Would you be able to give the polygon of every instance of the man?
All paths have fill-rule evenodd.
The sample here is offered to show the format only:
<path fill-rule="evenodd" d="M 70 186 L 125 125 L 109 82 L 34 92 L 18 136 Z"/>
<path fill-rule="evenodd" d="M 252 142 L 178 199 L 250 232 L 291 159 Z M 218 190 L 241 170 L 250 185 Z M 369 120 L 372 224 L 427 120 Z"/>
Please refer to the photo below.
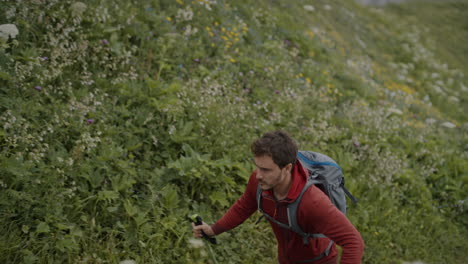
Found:
<path fill-rule="evenodd" d="M 294 141 L 284 132 L 280 131 L 266 133 L 253 143 L 251 149 L 254 155 L 254 160 L 256 167 L 249 180 L 246 190 L 239 200 L 233 205 L 221 219 L 211 226 L 204 223 L 199 226 L 193 226 L 194 237 L 202 237 L 201 230 L 210 237 L 234 228 L 243 222 L 257 210 L 257 203 L 256 196 L 258 185 L 262 191 L 262 206 L 265 213 L 282 223 L 288 225 L 287 205 L 293 202 L 298 197 L 307 181 L 308 173 L 297 159 L 298 148 Z M 364 243 L 359 233 L 343 213 L 334 206 L 326 195 L 317 187 L 312 185 L 303 195 L 297 211 L 297 218 L 298 224 L 306 233 L 319 234 L 324 234 L 327 238 L 308 238 L 308 244 L 304 243 L 303 239 L 299 234 L 280 226 L 276 223 L 269 220 L 278 242 L 278 256 L 280 264 L 299 263 L 307 263 L 336 264 L 338 260 L 338 253 L 334 243 L 342 246 L 341 264 L 356 264 L 361 262 L 364 247 Z"/>

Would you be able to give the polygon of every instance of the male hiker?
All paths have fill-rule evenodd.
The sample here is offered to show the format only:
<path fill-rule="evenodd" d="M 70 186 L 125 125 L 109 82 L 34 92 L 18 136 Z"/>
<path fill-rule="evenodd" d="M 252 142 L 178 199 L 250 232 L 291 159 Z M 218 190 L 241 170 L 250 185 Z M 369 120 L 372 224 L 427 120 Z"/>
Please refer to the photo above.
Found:
<path fill-rule="evenodd" d="M 335 207 L 325 193 L 316 186 L 312 185 L 304 191 L 297 209 L 297 224 L 305 233 L 314 234 L 323 234 L 323 237 L 304 237 L 284 226 L 288 226 L 292 216 L 288 214 L 288 204 L 292 204 L 300 195 L 306 185 L 309 173 L 297 159 L 298 151 L 297 145 L 285 132 L 276 131 L 267 133 L 253 143 L 251 147 L 256 167 L 250 178 L 245 192 L 240 198 L 227 212 L 224 216 L 211 226 L 205 223 L 198 226 L 193 225 L 193 232 L 195 237 L 202 237 L 202 231 L 209 236 L 213 236 L 234 228 L 242 223 L 258 209 L 262 209 L 271 225 L 278 242 L 278 256 L 280 264 L 299 263 L 309 263 L 336 264 L 338 260 L 338 254 L 335 243 L 342 247 L 341 264 L 354 264 L 361 263 L 364 247 L 364 243 L 359 233 L 343 213 Z M 257 199 L 261 199 L 261 208 L 257 202 Z"/>

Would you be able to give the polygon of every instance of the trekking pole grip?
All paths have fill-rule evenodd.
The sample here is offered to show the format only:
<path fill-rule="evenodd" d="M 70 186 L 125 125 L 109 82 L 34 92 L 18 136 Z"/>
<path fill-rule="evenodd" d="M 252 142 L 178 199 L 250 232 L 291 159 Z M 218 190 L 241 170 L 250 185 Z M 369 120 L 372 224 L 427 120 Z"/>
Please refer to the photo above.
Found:
<path fill-rule="evenodd" d="M 202 234 L 202 236 L 206 239 L 211 243 L 213 244 L 217 244 L 217 242 L 216 238 L 208 236 L 203 230 L 201 230 Z M 202 219 L 200 216 L 196 216 L 196 220 L 195 225 L 198 226 L 203 224 Z"/>

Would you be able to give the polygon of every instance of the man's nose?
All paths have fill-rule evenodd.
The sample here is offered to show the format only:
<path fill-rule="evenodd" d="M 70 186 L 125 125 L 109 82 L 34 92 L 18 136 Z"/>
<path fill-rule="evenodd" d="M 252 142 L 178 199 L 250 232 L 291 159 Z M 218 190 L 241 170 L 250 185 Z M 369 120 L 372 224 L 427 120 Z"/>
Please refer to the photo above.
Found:
<path fill-rule="evenodd" d="M 256 177 L 257 180 L 261 180 L 263 177 L 263 176 L 260 171 L 261 170 L 257 170 Z"/>

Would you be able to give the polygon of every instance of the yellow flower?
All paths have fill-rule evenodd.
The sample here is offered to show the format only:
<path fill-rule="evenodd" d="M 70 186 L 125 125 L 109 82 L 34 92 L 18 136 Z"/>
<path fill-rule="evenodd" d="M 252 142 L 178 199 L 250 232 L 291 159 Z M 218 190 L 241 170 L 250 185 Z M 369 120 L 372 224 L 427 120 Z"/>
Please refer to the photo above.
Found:
<path fill-rule="evenodd" d="M 307 77 L 306 79 L 307 83 L 311 84 L 310 83 L 312 82 L 310 78 Z"/>
<path fill-rule="evenodd" d="M 169 17 L 166 17 L 167 22 L 168 21 L 172 21 L 172 18 L 168 16 Z"/>
<path fill-rule="evenodd" d="M 181 0 L 176 0 L 177 3 L 181 5 L 184 5 L 184 2 Z"/>
<path fill-rule="evenodd" d="M 214 25 L 217 26 L 219 25 L 219 22 L 215 21 L 217 22 L 214 22 Z"/>
<path fill-rule="evenodd" d="M 231 61 L 229 62 L 235 63 L 236 61 L 236 60 L 232 58 L 228 59 Z"/>
<path fill-rule="evenodd" d="M 211 31 L 211 28 L 207 26 L 207 27 L 204 28 L 208 31 Z"/>

